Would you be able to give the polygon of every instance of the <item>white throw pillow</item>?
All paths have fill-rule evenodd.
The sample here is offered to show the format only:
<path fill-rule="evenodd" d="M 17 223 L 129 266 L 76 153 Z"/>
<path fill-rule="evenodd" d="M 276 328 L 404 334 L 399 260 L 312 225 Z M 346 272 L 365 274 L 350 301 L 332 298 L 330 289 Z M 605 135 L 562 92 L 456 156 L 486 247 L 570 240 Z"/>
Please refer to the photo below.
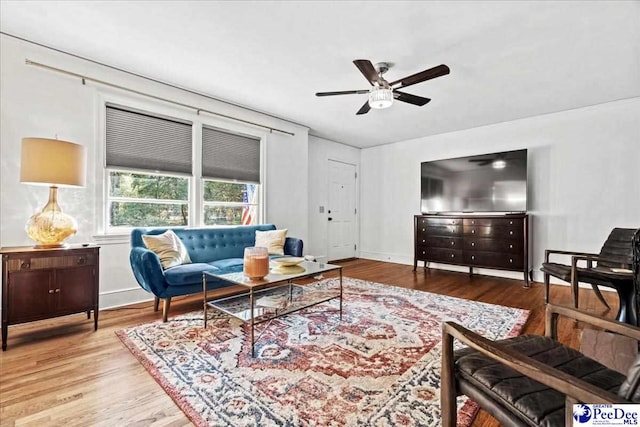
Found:
<path fill-rule="evenodd" d="M 142 235 L 143 241 L 147 248 L 156 253 L 159 257 L 162 265 L 164 269 L 179 265 L 192 263 L 186 248 L 178 236 L 171 230 L 168 230 L 164 233 L 159 235 Z"/>
<path fill-rule="evenodd" d="M 269 254 L 280 255 L 284 255 L 284 245 L 288 229 L 281 229 L 283 230 L 260 231 L 256 229 L 255 247 L 266 247 Z"/>

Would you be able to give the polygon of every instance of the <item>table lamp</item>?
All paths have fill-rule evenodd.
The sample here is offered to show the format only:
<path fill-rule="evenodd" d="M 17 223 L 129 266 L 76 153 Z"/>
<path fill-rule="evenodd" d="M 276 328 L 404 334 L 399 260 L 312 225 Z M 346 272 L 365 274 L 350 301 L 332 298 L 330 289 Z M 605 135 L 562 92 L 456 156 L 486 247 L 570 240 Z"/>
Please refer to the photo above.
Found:
<path fill-rule="evenodd" d="M 64 240 L 76 233 L 77 229 L 77 223 L 74 218 L 62 212 L 57 200 L 57 194 L 58 186 L 80 187 L 85 185 L 85 155 L 83 146 L 73 143 L 55 139 L 37 138 L 22 138 L 20 182 L 24 183 L 44 185 L 50 185 L 49 199 L 42 211 L 33 215 L 26 224 L 26 231 L 30 238 L 36 242 L 35 248 L 48 248 L 65 247 Z"/>

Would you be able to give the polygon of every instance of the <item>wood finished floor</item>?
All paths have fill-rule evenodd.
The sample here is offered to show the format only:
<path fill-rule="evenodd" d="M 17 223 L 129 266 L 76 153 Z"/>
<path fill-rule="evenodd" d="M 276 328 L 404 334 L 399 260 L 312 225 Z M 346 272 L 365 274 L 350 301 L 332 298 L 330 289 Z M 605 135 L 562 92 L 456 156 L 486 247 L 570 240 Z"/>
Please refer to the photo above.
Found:
<path fill-rule="evenodd" d="M 114 332 L 120 329 L 161 319 L 161 312 L 154 313 L 150 302 L 100 312 L 99 331 L 93 332 L 93 323 L 82 314 L 9 327 L 8 349 L 0 355 L 0 426 L 189 426 L 190 422 L 168 396 L 117 338 Z M 365 260 L 342 261 L 345 276 L 469 299 L 532 310 L 524 332 L 540 334 L 544 332 L 543 309 L 543 285 L 535 282 L 530 289 L 523 288 L 523 281 L 434 270 L 419 269 L 415 273 L 410 266 Z M 617 299 L 614 293 L 603 292 L 613 309 L 607 312 L 597 300 L 591 290 L 581 290 L 580 308 L 613 318 L 617 307 Z M 201 309 L 201 300 L 197 297 L 182 297 L 172 302 L 170 316 Z M 561 341 L 577 346 L 580 325 L 565 321 L 561 326 Z M 551 285 L 551 301 L 558 304 L 570 305 L 571 297 L 569 287 Z M 499 426 L 497 422 L 484 412 L 480 412 L 473 426 Z"/>

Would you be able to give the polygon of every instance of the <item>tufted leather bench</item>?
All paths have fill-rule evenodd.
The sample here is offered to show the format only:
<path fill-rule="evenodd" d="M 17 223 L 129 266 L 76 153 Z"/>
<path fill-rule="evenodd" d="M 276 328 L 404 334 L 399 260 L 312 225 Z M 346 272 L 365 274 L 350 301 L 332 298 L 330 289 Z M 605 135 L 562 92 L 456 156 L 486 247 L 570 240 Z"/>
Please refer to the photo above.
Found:
<path fill-rule="evenodd" d="M 275 230 L 276 226 L 272 224 L 250 226 L 209 227 L 193 228 L 171 228 L 185 246 L 193 263 L 172 267 L 164 271 L 157 255 L 148 249 L 142 239 L 142 235 L 157 235 L 166 232 L 168 228 L 134 228 L 131 233 L 130 263 L 135 277 L 141 287 L 155 296 L 154 310 L 158 310 L 159 300 L 163 298 L 163 321 L 167 321 L 171 297 L 202 292 L 202 272 L 207 271 L 215 271 L 220 273 L 237 272 L 242 271 L 243 265 L 244 249 L 255 245 L 255 234 L 257 230 L 264 231 Z M 284 246 L 285 255 L 302 256 L 304 243 L 300 239 L 287 237 Z M 209 280 L 207 282 L 208 290 L 228 286 L 229 282 Z"/>

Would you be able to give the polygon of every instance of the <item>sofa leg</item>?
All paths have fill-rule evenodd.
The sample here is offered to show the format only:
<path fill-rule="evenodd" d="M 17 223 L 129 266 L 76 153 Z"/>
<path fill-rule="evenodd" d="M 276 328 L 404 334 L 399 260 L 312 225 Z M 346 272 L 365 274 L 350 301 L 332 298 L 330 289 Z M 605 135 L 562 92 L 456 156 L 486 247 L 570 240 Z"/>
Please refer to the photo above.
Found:
<path fill-rule="evenodd" d="M 160 300 L 159 297 L 155 297 L 154 300 L 154 312 L 157 312 L 159 309 L 159 304 Z"/>
<path fill-rule="evenodd" d="M 169 297 L 162 300 L 164 301 L 163 306 L 163 322 L 167 322 L 168 318 L 168 314 L 170 306 L 171 297 Z"/>

